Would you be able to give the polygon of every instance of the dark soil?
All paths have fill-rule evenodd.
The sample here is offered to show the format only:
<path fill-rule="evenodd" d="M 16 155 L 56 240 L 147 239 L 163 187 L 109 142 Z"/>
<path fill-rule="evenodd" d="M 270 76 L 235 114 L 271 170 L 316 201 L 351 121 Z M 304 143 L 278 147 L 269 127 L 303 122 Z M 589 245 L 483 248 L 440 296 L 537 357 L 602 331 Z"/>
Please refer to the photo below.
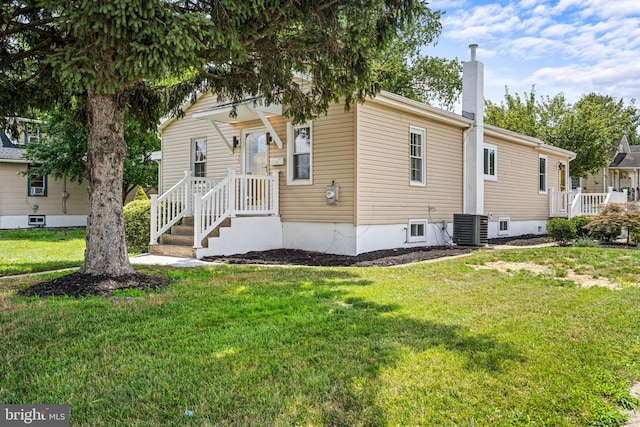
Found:
<path fill-rule="evenodd" d="M 208 257 L 203 260 L 235 264 L 299 265 L 312 266 L 355 266 L 359 267 L 378 266 L 389 266 L 413 263 L 469 253 L 478 248 L 461 246 L 442 246 L 438 247 L 422 247 L 398 249 L 382 250 L 365 253 L 356 256 L 338 255 L 289 249 L 281 249 L 252 252 L 240 255 Z M 546 236 L 528 235 L 514 238 L 491 239 L 489 245 L 498 245 L 528 246 L 551 242 Z"/>
<path fill-rule="evenodd" d="M 79 273 L 73 273 L 52 280 L 41 282 L 22 290 L 18 292 L 19 295 L 28 296 L 38 296 L 42 297 L 59 296 L 81 297 L 91 295 L 109 295 L 116 290 L 123 290 L 134 289 L 146 291 L 158 289 L 165 286 L 171 282 L 170 277 L 158 275 L 132 274 L 114 278 L 109 276 L 83 274 Z"/>
<path fill-rule="evenodd" d="M 355 266 L 359 267 L 378 266 L 390 266 L 406 264 L 469 253 L 478 248 L 461 246 L 442 246 L 440 247 L 422 247 L 374 251 L 354 256 L 338 255 L 298 250 L 282 249 L 254 252 L 239 255 L 219 257 L 208 257 L 203 260 L 237 264 L 290 265 L 319 266 Z M 110 276 L 90 275 L 78 273 L 73 273 L 52 280 L 38 283 L 28 288 L 19 291 L 19 295 L 44 297 L 57 296 L 81 297 L 90 295 L 109 296 L 113 291 L 132 289 L 147 291 L 162 288 L 171 282 L 170 277 L 157 275 L 133 274 L 115 278 Z M 514 238 L 491 239 L 488 246 L 497 245 L 527 246 L 550 242 L 549 238 L 531 235 Z"/>

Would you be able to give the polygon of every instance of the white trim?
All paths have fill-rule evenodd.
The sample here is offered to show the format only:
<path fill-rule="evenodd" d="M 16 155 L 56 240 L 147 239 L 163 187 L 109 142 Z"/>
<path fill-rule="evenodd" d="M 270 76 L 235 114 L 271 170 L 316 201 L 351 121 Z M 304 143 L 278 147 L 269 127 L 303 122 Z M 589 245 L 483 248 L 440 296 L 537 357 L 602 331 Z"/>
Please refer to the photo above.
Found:
<path fill-rule="evenodd" d="M 408 223 L 407 232 L 407 242 L 409 243 L 422 242 L 426 242 L 427 238 L 427 227 L 428 221 L 425 219 L 410 219 Z M 418 226 L 415 231 L 420 231 L 420 224 L 422 229 L 421 228 L 422 234 L 413 234 L 414 228 L 413 226 Z"/>
<path fill-rule="evenodd" d="M 440 122 L 454 125 L 463 128 L 471 127 L 474 122 L 460 115 L 416 101 L 410 99 L 387 91 L 381 91 L 372 99 L 366 102 L 380 103 L 391 106 L 398 109 L 436 120 Z"/>
<path fill-rule="evenodd" d="M 48 214 L 42 213 L 41 215 L 46 215 L 46 222 L 45 227 L 48 228 L 71 227 L 82 227 L 86 226 L 87 220 L 87 215 L 64 215 Z M 34 226 L 29 226 L 28 221 L 29 214 L 23 215 L 10 215 L 0 216 L 0 229 L 9 229 L 32 228 Z"/>
<path fill-rule="evenodd" d="M 539 160 L 537 166 L 537 179 L 539 194 L 547 194 L 548 192 L 549 172 L 548 174 L 549 167 L 549 163 L 548 156 L 540 154 L 539 156 Z M 544 173 L 545 183 L 544 181 L 545 186 L 544 190 L 540 190 L 540 179 L 541 175 L 540 166 L 540 161 L 541 159 L 545 159 L 545 169 Z"/>
<path fill-rule="evenodd" d="M 510 218 L 508 217 L 500 217 L 499 219 L 498 217 L 497 234 L 500 236 L 506 236 L 510 234 Z M 502 230 L 502 226 L 501 226 L 504 222 L 506 225 L 506 229 Z"/>
<path fill-rule="evenodd" d="M 492 136 L 501 138 L 507 141 L 536 148 L 551 154 L 567 157 L 569 161 L 575 159 L 576 155 L 574 152 L 546 144 L 537 138 L 528 136 L 504 129 L 492 125 L 484 124 L 484 134 L 488 136 Z"/>
<path fill-rule="evenodd" d="M 493 144 L 483 143 L 483 151 L 482 155 L 483 163 L 483 175 L 485 180 L 493 181 L 497 181 L 497 175 L 498 173 L 497 168 L 498 164 L 497 155 L 497 146 Z M 484 154 L 485 150 L 494 151 L 493 161 L 494 159 L 493 170 L 494 174 L 485 173 L 485 169 Z"/>
<path fill-rule="evenodd" d="M 313 132 L 313 127 L 312 122 L 302 123 L 304 124 L 293 125 L 290 121 L 287 124 L 287 185 L 309 185 L 313 184 L 313 153 L 314 149 Z M 294 137 L 294 130 L 300 128 L 304 128 L 309 127 L 310 137 L 309 168 L 309 179 L 294 179 L 294 162 L 293 160 L 295 144 Z"/>
<path fill-rule="evenodd" d="M 426 129 L 424 128 L 414 126 L 410 126 L 409 139 L 409 180 L 411 186 L 419 186 L 424 187 L 427 185 L 426 178 L 426 157 L 427 145 L 426 140 L 427 138 Z M 421 181 L 412 180 L 412 167 L 411 163 L 413 158 L 411 150 L 412 146 L 412 134 L 420 135 L 421 139 L 421 143 L 420 147 L 421 151 L 421 157 L 416 156 L 415 158 L 421 160 Z"/>

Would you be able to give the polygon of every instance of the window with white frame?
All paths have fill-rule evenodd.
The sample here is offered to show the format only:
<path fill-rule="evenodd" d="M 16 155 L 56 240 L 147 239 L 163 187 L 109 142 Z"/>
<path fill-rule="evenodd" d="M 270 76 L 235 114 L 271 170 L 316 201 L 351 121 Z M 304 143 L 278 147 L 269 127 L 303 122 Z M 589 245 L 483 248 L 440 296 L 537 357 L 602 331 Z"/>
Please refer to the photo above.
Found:
<path fill-rule="evenodd" d="M 485 180 L 497 180 L 497 146 L 489 144 L 484 144 L 483 171 Z"/>
<path fill-rule="evenodd" d="M 498 235 L 507 235 L 509 234 L 510 222 L 510 218 L 499 218 L 498 223 Z"/>
<path fill-rule="evenodd" d="M 287 180 L 288 184 L 312 184 L 312 128 L 311 123 L 296 125 L 288 123 L 288 138 L 287 147 L 288 159 Z"/>
<path fill-rule="evenodd" d="M 32 123 L 28 122 L 30 123 L 25 123 L 24 134 L 24 144 L 27 145 L 39 142 L 40 137 L 40 133 L 39 126 L 37 123 Z"/>
<path fill-rule="evenodd" d="M 416 242 L 421 242 L 426 241 L 426 232 L 427 220 L 410 220 L 408 226 L 408 231 L 407 240 L 409 243 Z"/>
<path fill-rule="evenodd" d="M 47 176 L 42 174 L 39 166 L 33 165 L 28 165 L 28 196 L 47 196 Z"/>
<path fill-rule="evenodd" d="M 410 126 L 410 185 L 425 186 L 426 184 L 426 129 Z"/>
<path fill-rule="evenodd" d="M 548 181 L 547 176 L 548 164 L 548 160 L 547 156 L 541 155 L 539 157 L 539 166 L 538 170 L 539 174 L 539 193 L 547 193 L 547 183 Z"/>
<path fill-rule="evenodd" d="M 207 144 L 205 138 L 199 138 L 191 140 L 193 146 L 192 150 L 193 176 L 196 177 L 205 177 L 206 175 Z"/>

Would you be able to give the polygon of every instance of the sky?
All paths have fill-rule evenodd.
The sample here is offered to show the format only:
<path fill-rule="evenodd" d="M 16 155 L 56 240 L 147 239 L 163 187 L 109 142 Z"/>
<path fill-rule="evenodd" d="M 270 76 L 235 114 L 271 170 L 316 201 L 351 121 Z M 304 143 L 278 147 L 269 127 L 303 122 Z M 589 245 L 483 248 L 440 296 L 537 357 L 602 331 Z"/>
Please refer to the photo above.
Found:
<path fill-rule="evenodd" d="M 449 0 L 431 0 L 430 8 L 445 11 L 441 21 L 443 27 L 437 46 L 427 48 L 426 54 L 465 61 L 470 59 L 469 44 L 478 43 L 477 60 L 484 62 L 485 76 L 485 99 L 498 103 L 503 100 L 506 85 L 511 93 L 530 93 L 533 84 L 538 96 L 554 96 L 562 91 L 569 102 L 574 103 L 584 94 L 594 92 L 624 100 L 626 104 L 633 98 L 640 104 L 640 0 Z"/>

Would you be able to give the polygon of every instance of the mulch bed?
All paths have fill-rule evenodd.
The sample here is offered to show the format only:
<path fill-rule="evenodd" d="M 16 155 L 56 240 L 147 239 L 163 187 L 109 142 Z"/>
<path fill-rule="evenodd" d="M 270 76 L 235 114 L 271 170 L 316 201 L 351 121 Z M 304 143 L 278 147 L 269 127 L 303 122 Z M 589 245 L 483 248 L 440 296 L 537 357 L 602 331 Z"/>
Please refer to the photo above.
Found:
<path fill-rule="evenodd" d="M 208 257 L 203 260 L 237 264 L 284 265 L 359 267 L 379 266 L 384 267 L 413 263 L 469 253 L 478 248 L 459 246 L 443 246 L 439 247 L 423 247 L 383 250 L 364 253 L 357 256 L 338 255 L 289 249 L 281 249 L 246 253 L 241 255 L 217 257 Z M 43 297 L 67 295 L 71 297 L 96 296 L 107 296 L 116 290 L 136 289 L 145 291 L 159 289 L 171 283 L 170 277 L 158 275 L 133 274 L 117 277 L 73 273 L 52 280 L 41 282 L 19 291 L 18 295 Z M 493 239 L 489 241 L 490 245 L 530 246 L 549 242 L 549 238 L 531 235 L 514 238 Z"/>
<path fill-rule="evenodd" d="M 382 250 L 365 253 L 356 256 L 338 255 L 289 249 L 281 249 L 252 252 L 240 255 L 208 257 L 203 260 L 235 264 L 295 265 L 314 266 L 349 266 L 360 267 L 401 265 L 469 253 L 478 248 L 461 246 L 442 246 L 438 247 L 422 247 Z M 527 235 L 508 238 L 493 239 L 489 241 L 490 246 L 495 245 L 530 246 L 550 242 L 549 237 L 536 235 Z"/>
<path fill-rule="evenodd" d="M 57 296 L 83 297 L 90 295 L 96 296 L 109 295 L 116 290 L 123 290 L 134 289 L 146 291 L 159 289 L 167 285 L 171 282 L 171 278 L 167 276 L 155 275 L 147 275 L 138 273 L 115 277 L 100 275 L 93 275 L 78 273 L 73 273 L 51 280 L 41 282 L 22 290 L 18 291 L 18 295 L 29 296 L 38 296 L 42 297 Z"/>
<path fill-rule="evenodd" d="M 247 253 L 242 255 L 208 257 L 203 260 L 235 264 L 291 265 L 316 266 L 333 266 L 344 267 L 351 266 L 358 267 L 381 266 L 389 266 L 405 264 L 469 253 L 475 249 L 468 247 L 423 247 L 421 248 L 408 248 L 376 251 L 365 253 L 355 256 L 339 255 L 290 249 L 279 249 Z"/>

